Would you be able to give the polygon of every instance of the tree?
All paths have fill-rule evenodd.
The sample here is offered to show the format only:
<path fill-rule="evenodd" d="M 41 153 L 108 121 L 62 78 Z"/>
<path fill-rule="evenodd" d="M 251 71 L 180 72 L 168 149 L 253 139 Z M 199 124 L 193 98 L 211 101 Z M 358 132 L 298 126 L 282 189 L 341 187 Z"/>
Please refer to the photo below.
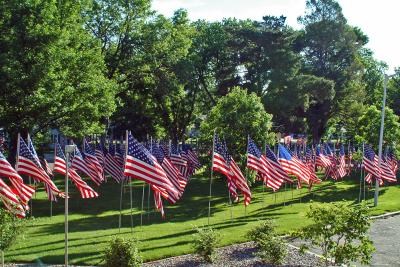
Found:
<path fill-rule="evenodd" d="M 104 128 L 104 123 L 114 109 L 114 100 L 115 84 L 104 76 L 105 67 L 98 42 L 85 31 L 80 13 L 86 7 L 79 2 L 63 1 L 43 1 L 25 0 L 23 1 L 4 1 L 0 7 L 0 63 L 1 67 L 0 72 L 0 118 L 1 124 L 10 134 L 14 141 L 18 132 L 25 134 L 30 131 L 37 132 L 44 132 L 53 127 L 61 129 L 66 135 L 80 137 L 87 133 L 102 132 Z"/>
<path fill-rule="evenodd" d="M 379 136 L 381 121 L 381 108 L 376 106 L 369 106 L 358 120 L 358 131 L 355 139 L 359 142 L 365 142 L 372 145 L 376 149 L 378 148 L 379 140 Z M 383 140 L 385 144 L 395 147 L 398 143 L 400 139 L 400 123 L 399 116 L 395 115 L 392 109 L 385 107 L 384 133 Z"/>
<path fill-rule="evenodd" d="M 357 28 L 349 26 L 342 12 L 340 5 L 335 0 L 307 0 L 306 5 L 306 14 L 298 19 L 300 23 L 304 25 L 304 32 L 299 37 L 298 43 L 304 56 L 302 69 L 305 74 L 310 74 L 333 81 L 335 93 L 333 98 L 323 99 L 311 106 L 308 112 L 309 116 L 313 117 L 312 130 L 313 139 L 318 141 L 325 132 L 328 120 L 332 115 L 337 114 L 341 106 L 338 104 L 347 99 L 350 101 L 356 101 L 359 94 L 358 90 L 363 90 L 363 87 L 350 87 L 348 84 L 360 78 L 362 66 L 357 59 L 361 48 L 368 42 L 368 38 Z"/>
<path fill-rule="evenodd" d="M 217 103 L 212 109 L 207 117 L 201 124 L 201 136 L 200 141 L 204 144 L 211 146 L 212 138 L 214 130 L 223 138 L 225 139 L 230 153 L 236 160 L 244 154 L 247 148 L 247 138 L 249 134 L 260 146 L 266 142 L 271 143 L 273 140 L 273 134 L 270 133 L 272 116 L 266 112 L 261 102 L 260 97 L 253 93 L 247 93 L 247 91 L 238 87 L 234 87 L 226 96 L 220 98 Z"/>
<path fill-rule="evenodd" d="M 307 212 L 306 217 L 312 220 L 312 224 L 303 228 L 295 234 L 305 241 L 309 241 L 314 246 L 318 246 L 322 251 L 326 266 L 329 266 L 329 259 L 333 260 L 335 265 L 348 264 L 351 262 L 361 261 L 362 264 L 369 264 L 372 258 L 372 254 L 375 250 L 373 244 L 368 235 L 370 223 L 367 213 L 368 209 L 365 203 L 354 207 L 341 201 L 337 203 L 319 204 L 311 204 L 310 208 Z M 309 247 L 306 245 L 302 245 L 302 252 Z"/>
<path fill-rule="evenodd" d="M 21 234 L 22 224 L 20 219 L 19 219 L 14 215 L 6 211 L 4 208 L 0 207 L 0 242 L 1 262 L 3 267 L 4 265 L 4 252 L 14 244 L 17 239 L 18 235 L 20 235 Z"/>

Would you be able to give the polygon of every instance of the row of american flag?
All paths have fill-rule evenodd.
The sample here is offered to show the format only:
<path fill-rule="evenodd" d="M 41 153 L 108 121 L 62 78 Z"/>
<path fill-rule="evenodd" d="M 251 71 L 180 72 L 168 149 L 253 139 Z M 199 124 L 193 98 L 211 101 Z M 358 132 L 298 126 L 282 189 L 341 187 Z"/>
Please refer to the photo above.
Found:
<path fill-rule="evenodd" d="M 263 154 L 252 138 L 248 137 L 247 152 L 247 160 L 246 167 L 251 170 L 256 172 L 257 180 L 261 180 L 265 186 L 275 191 L 286 183 L 297 183 L 298 189 L 304 184 L 311 188 L 316 183 L 320 183 L 321 179 L 316 174 L 317 171 L 324 172 L 324 179 L 330 178 L 337 180 L 342 178 L 351 173 L 352 168 L 363 168 L 366 172 L 365 180 L 370 183 L 376 178 L 382 186 L 384 181 L 391 182 L 396 182 L 396 174 L 398 170 L 398 161 L 391 149 L 387 149 L 379 163 L 379 158 L 374 152 L 370 145 L 363 145 L 357 149 L 362 149 L 363 156 L 362 161 L 358 163 L 353 160 L 353 155 L 356 151 L 355 148 L 348 145 L 347 156 L 345 152 L 345 146 L 343 143 L 334 145 L 326 143 L 315 146 L 307 147 L 304 141 L 301 145 L 295 145 L 291 150 L 290 145 L 286 146 L 279 143 L 276 147 L 276 154 L 269 145 L 265 145 Z M 238 190 L 242 191 L 245 207 L 251 202 L 251 192 L 246 179 L 238 166 L 228 151 L 226 143 L 215 134 L 213 142 L 212 170 L 220 173 L 226 176 L 228 189 L 234 200 L 239 201 Z"/>
<path fill-rule="evenodd" d="M 11 212 L 22 218 L 26 216 L 26 213 L 29 209 L 28 201 L 32 199 L 38 184 L 43 184 L 50 201 L 56 201 L 58 197 L 66 197 L 64 193 L 57 187 L 53 180 L 55 173 L 65 176 L 68 169 L 68 176 L 77 188 L 82 198 L 96 198 L 99 194 L 81 177 L 87 177 L 98 186 L 105 182 L 110 178 L 119 183 L 126 182 L 132 178 L 141 180 L 149 184 L 153 192 L 156 208 L 164 215 L 162 197 L 174 205 L 182 196 L 190 176 L 201 166 L 196 152 L 189 145 L 182 145 L 180 149 L 170 142 L 159 142 L 155 141 L 140 143 L 127 131 L 125 142 L 121 142 L 103 139 L 99 142 L 89 142 L 87 138 L 83 140 L 81 150 L 76 145 L 74 152 L 71 156 L 69 169 L 67 166 L 67 160 L 64 149 L 67 142 L 63 140 L 54 144 L 54 164 L 52 170 L 44 158 L 40 159 L 29 136 L 26 140 L 19 136 L 18 140 L 16 165 L 14 169 L 0 151 L 0 176 L 8 178 L 7 182 L 0 178 L 0 197 L 6 208 Z M 33 179 L 35 186 L 27 185 L 21 175 L 25 175 Z"/>
<path fill-rule="evenodd" d="M 93 198 L 99 195 L 82 177 L 87 177 L 98 186 L 110 178 L 119 183 L 132 179 L 142 180 L 149 185 L 153 192 L 156 207 L 164 217 L 163 198 L 172 204 L 176 203 L 182 196 L 191 175 L 201 167 L 197 153 L 189 146 L 182 145 L 180 149 L 170 142 L 154 141 L 141 143 L 134 138 L 131 133 L 127 132 L 125 140 L 117 142 L 110 139 L 91 142 L 87 139 L 83 140 L 80 151 L 77 145 L 70 160 L 71 164 L 68 170 L 68 175 L 77 188 L 82 198 Z M 359 165 L 352 159 L 356 148 L 348 146 L 346 156 L 344 144 L 338 144 L 332 147 L 329 143 L 308 147 L 304 143 L 292 147 L 279 144 L 273 148 L 265 144 L 263 153 L 254 141 L 249 136 L 247 148 L 247 160 L 246 167 L 257 173 L 257 179 L 263 181 L 265 186 L 276 191 L 286 183 L 297 183 L 297 188 L 306 185 L 311 188 L 313 184 L 322 182 L 320 178 L 316 175 L 316 171 L 324 171 L 325 178 L 340 179 L 350 174 L 353 167 L 361 166 L 367 173 L 365 180 L 370 183 L 376 178 L 381 184 L 385 181 L 390 182 L 396 182 L 396 173 L 398 169 L 398 162 L 392 150 L 387 149 L 380 162 L 370 145 L 362 145 L 363 157 L 362 161 Z M 56 186 L 52 178 L 57 173 L 65 176 L 67 171 L 66 157 L 64 153 L 65 141 L 54 143 L 54 166 L 51 170 L 47 161 L 38 157 L 32 141 L 29 137 L 25 140 L 20 136 L 18 140 L 17 159 L 15 169 L 11 166 L 2 153 L 0 153 L 0 176 L 8 178 L 8 184 L 0 178 L 0 197 L 6 208 L 20 217 L 24 217 L 29 209 L 28 202 L 32 197 L 35 191 L 35 187 L 25 184 L 21 175 L 29 176 L 38 184 L 43 183 L 48 196 L 51 201 L 55 201 L 58 197 L 66 197 L 64 193 Z M 212 170 L 220 173 L 226 176 L 228 190 L 235 201 L 239 201 L 238 191 L 242 192 L 245 206 L 251 202 L 251 191 L 246 178 L 239 166 L 228 152 L 226 142 L 215 134 L 213 139 Z"/>

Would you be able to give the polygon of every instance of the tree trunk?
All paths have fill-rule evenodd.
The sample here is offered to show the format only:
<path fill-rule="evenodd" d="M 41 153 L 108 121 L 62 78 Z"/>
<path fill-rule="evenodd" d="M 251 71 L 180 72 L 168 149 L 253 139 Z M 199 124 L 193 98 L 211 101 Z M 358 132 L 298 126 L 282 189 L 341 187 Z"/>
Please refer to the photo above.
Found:
<path fill-rule="evenodd" d="M 1 250 L 1 266 L 4 267 L 4 252 L 5 251 Z"/>

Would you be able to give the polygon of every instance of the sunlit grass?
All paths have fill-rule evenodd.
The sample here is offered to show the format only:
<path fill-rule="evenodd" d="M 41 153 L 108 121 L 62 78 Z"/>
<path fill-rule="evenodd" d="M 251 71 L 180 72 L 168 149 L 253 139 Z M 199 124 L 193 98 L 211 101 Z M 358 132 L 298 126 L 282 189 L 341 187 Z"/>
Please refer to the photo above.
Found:
<path fill-rule="evenodd" d="M 141 216 L 142 182 L 136 181 L 133 187 L 133 226 L 131 230 L 129 188 L 125 187 L 123 199 L 122 229 L 118 230 L 120 186 L 112 180 L 98 188 L 100 198 L 87 200 L 79 199 L 74 186 L 70 187 L 73 193 L 70 203 L 69 230 L 69 256 L 71 264 L 97 264 L 101 262 L 102 252 L 110 239 L 116 234 L 126 238 L 135 237 L 141 241 L 140 246 L 145 260 L 152 260 L 192 252 L 191 244 L 193 227 L 207 225 L 209 176 L 201 172 L 192 178 L 182 200 L 173 206 L 165 205 L 166 219 L 162 220 L 160 214 L 153 209 L 153 199 L 150 195 L 150 212 L 143 214 L 143 227 L 140 226 Z M 213 183 L 212 214 L 210 224 L 221 232 L 222 236 L 221 246 L 246 241 L 246 232 L 262 218 L 274 218 L 280 233 L 285 233 L 308 224 L 305 214 L 311 200 L 315 202 L 330 202 L 342 200 L 357 204 L 359 195 L 358 177 L 339 182 L 326 181 L 314 187 L 309 194 L 307 187 L 300 190 L 288 187 L 274 194 L 269 190 L 263 190 L 260 183 L 252 189 L 253 195 L 251 204 L 245 209 L 242 203 L 229 206 L 227 188 L 225 183 L 221 177 L 215 176 Z M 64 205 L 62 200 L 53 205 L 53 215 L 50 219 L 50 205 L 41 189 L 33 202 L 33 214 L 35 219 L 30 222 L 24 236 L 6 255 L 7 262 L 28 262 L 39 261 L 45 263 L 62 263 L 64 258 Z M 371 214 L 375 215 L 391 211 L 400 210 L 400 185 L 381 188 L 378 208 L 371 208 Z M 365 190 L 366 199 L 372 204 L 373 190 Z M 146 186 L 144 208 L 147 212 L 148 192 Z M 56 183 L 61 186 L 61 180 Z"/>

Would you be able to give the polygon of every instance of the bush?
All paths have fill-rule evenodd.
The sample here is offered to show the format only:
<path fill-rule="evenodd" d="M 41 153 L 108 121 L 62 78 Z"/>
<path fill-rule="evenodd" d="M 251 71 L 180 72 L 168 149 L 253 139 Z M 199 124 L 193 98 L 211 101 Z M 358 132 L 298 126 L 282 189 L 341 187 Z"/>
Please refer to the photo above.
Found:
<path fill-rule="evenodd" d="M 271 233 L 275 234 L 275 229 L 274 222 L 271 220 L 268 219 L 263 221 L 258 225 L 256 226 L 248 232 L 248 236 L 252 241 L 256 242 L 259 240 L 257 239 L 263 238 L 263 235 L 266 235 Z"/>
<path fill-rule="evenodd" d="M 141 266 L 143 262 L 138 249 L 138 244 L 137 240 L 126 240 L 122 238 L 116 237 L 110 241 L 106 248 L 104 252 L 104 258 L 105 266 L 114 267 L 114 266 L 125 267 L 125 266 L 130 267 L 134 267 Z"/>
<path fill-rule="evenodd" d="M 22 233 L 24 229 L 23 225 L 24 221 L 18 218 L 13 214 L 7 211 L 2 207 L 0 205 L 0 249 L 1 265 L 4 261 L 4 252 L 15 243 L 18 237 Z"/>
<path fill-rule="evenodd" d="M 332 259 L 335 265 L 349 264 L 351 262 L 355 262 L 360 261 L 363 265 L 368 265 L 372 259 L 372 254 L 375 250 L 373 244 L 368 235 L 368 231 L 370 227 L 370 222 L 367 216 L 368 209 L 365 203 L 355 206 L 351 206 L 342 201 L 337 203 L 321 204 L 312 204 L 306 216 L 312 220 L 312 224 L 301 229 L 296 235 L 302 239 L 309 242 L 314 246 L 320 247 L 325 260 L 326 265 L 330 264 L 328 259 Z M 305 245 L 302 245 L 303 250 L 309 247 Z"/>
<path fill-rule="evenodd" d="M 287 246 L 285 240 L 277 235 L 275 229 L 275 223 L 271 220 L 265 220 L 255 227 L 248 232 L 248 237 L 258 245 L 259 251 L 255 254 L 261 258 L 264 262 L 276 265 L 282 264 L 287 254 Z"/>
<path fill-rule="evenodd" d="M 214 261 L 216 257 L 216 247 L 220 240 L 220 236 L 218 232 L 211 228 L 197 228 L 196 231 L 197 233 L 193 235 L 194 239 L 193 240 L 193 246 L 196 254 L 197 254 L 202 257 L 205 261 L 210 262 L 210 263 Z"/>

